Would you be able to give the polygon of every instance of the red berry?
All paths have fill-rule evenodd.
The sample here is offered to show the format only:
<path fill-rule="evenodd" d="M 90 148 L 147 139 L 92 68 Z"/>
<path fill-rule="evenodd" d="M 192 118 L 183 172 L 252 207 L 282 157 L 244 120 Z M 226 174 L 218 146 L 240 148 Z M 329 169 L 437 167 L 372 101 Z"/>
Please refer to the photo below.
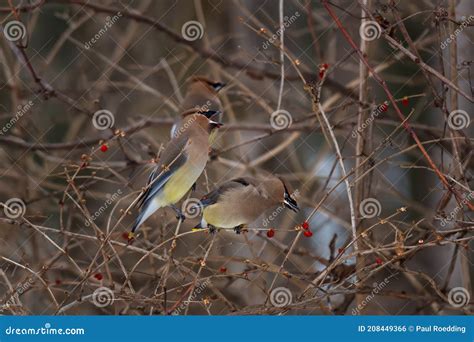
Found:
<path fill-rule="evenodd" d="M 375 260 L 378 265 L 381 265 L 383 262 L 381 258 L 376 258 L 376 260 Z"/>
<path fill-rule="evenodd" d="M 128 241 L 129 239 L 129 234 L 128 232 L 124 232 L 123 231 L 122 236 L 123 239 Z"/>
<path fill-rule="evenodd" d="M 106 144 L 102 144 L 100 148 L 100 149 L 102 152 L 106 152 L 108 150 L 108 146 Z"/>
<path fill-rule="evenodd" d="M 339 248 L 338 251 L 338 253 L 343 253 L 344 251 L 344 249 L 343 248 Z"/>
<path fill-rule="evenodd" d="M 324 69 L 328 69 L 329 68 L 329 64 L 325 63 L 322 65 Z"/>
<path fill-rule="evenodd" d="M 103 275 L 101 273 L 97 273 L 94 275 L 94 279 L 95 278 L 100 281 L 101 280 L 103 279 Z"/>
<path fill-rule="evenodd" d="M 384 112 L 386 112 L 388 109 L 388 105 L 385 103 L 384 103 L 380 106 L 380 110 Z"/>
<path fill-rule="evenodd" d="M 304 230 L 308 230 L 309 228 L 309 223 L 306 221 L 304 221 L 302 225 L 302 227 Z"/>
<path fill-rule="evenodd" d="M 56 285 L 60 285 L 61 284 L 61 280 L 60 279 L 56 279 L 55 282 Z"/>
<path fill-rule="evenodd" d="M 402 103 L 404 106 L 408 106 L 409 102 L 408 97 L 406 96 L 402 99 Z"/>
<path fill-rule="evenodd" d="M 227 268 L 223 266 L 222 266 L 219 271 L 222 273 L 226 273 L 227 272 Z"/>
<path fill-rule="evenodd" d="M 272 238 L 275 234 L 275 231 L 273 229 L 269 229 L 267 232 L 267 236 L 268 238 Z"/>
<path fill-rule="evenodd" d="M 325 70 L 321 69 L 319 72 L 319 77 L 322 78 L 323 78 L 325 74 Z"/>
<path fill-rule="evenodd" d="M 306 230 L 304 233 L 304 236 L 309 237 L 313 236 L 313 234 L 310 230 Z"/>

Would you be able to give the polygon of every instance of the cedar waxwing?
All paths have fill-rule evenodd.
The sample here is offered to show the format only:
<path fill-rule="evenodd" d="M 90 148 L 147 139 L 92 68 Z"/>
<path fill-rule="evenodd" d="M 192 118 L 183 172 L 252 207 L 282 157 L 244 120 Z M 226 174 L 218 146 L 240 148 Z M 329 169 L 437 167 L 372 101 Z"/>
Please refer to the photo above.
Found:
<path fill-rule="evenodd" d="M 215 111 L 220 114 L 210 117 L 211 120 L 221 122 L 222 118 L 222 104 L 217 94 L 225 85 L 224 83 L 212 81 L 202 76 L 193 76 L 188 81 L 189 83 L 185 97 L 181 106 L 182 113 L 178 117 L 171 129 L 171 138 L 175 135 L 177 130 L 183 121 L 183 117 L 192 109 L 202 111 Z"/>
<path fill-rule="evenodd" d="M 180 210 L 174 206 L 188 191 L 195 183 L 204 170 L 208 160 L 208 154 L 210 146 L 209 139 L 210 132 L 222 125 L 221 123 L 211 120 L 209 117 L 217 115 L 216 111 L 210 111 L 200 112 L 192 110 L 184 115 L 183 122 L 176 133 L 175 137 L 170 140 L 163 152 L 159 163 L 149 177 L 146 191 L 141 194 L 138 204 L 140 208 L 140 212 L 131 231 L 130 238 L 133 234 L 145 220 L 161 207 L 170 206 L 176 211 L 180 219 L 185 219 Z"/>
<path fill-rule="evenodd" d="M 225 183 L 217 189 L 204 196 L 201 200 L 202 216 L 201 223 L 195 228 L 204 228 L 209 227 L 212 231 L 216 228 L 233 228 L 238 234 L 243 226 L 254 221 L 266 210 L 279 205 L 283 205 L 296 212 L 299 210 L 297 203 L 290 195 L 283 181 L 279 178 L 272 176 L 259 179 L 251 177 L 238 178 Z"/>

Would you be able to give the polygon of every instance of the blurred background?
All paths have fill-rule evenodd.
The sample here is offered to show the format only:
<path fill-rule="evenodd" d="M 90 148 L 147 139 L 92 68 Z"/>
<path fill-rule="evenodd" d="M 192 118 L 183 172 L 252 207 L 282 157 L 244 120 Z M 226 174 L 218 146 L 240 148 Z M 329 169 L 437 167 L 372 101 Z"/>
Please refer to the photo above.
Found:
<path fill-rule="evenodd" d="M 173 1 L 1 0 L 0 5 L 1 24 L 0 53 L 0 229 L 0 313 L 10 315 L 48 314 L 217 315 L 237 314 L 342 315 L 472 314 L 473 231 L 472 124 L 473 99 L 472 72 L 474 9 L 473 1 L 315 1 L 307 0 L 251 1 Z M 133 243 L 126 238 L 137 211 L 130 203 L 138 196 L 170 135 L 169 130 L 179 112 L 189 76 L 200 75 L 228 84 L 219 94 L 224 107 L 224 118 L 207 167 L 189 198 L 199 198 L 229 179 L 247 175 L 279 175 L 289 184 L 301 209 L 298 214 L 277 208 L 265 213 L 243 233 L 191 231 L 200 218 L 189 218 L 179 225 L 172 210 L 162 208 L 148 220 Z M 105 123 L 97 121 L 97 113 L 103 114 Z"/>

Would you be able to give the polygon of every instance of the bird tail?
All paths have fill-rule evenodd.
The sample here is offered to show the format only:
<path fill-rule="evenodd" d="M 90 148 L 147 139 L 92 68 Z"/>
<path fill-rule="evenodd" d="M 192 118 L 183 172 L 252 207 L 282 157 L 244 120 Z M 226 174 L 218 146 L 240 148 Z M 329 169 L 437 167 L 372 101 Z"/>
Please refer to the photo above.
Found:
<path fill-rule="evenodd" d="M 136 232 L 143 222 L 142 215 L 142 213 L 140 213 L 136 219 L 134 223 L 130 232 L 132 235 Z"/>
<path fill-rule="evenodd" d="M 148 204 L 144 205 L 144 206 L 138 215 L 133 226 L 132 225 L 131 233 L 134 234 L 145 221 L 161 206 L 153 200 L 148 203 Z"/>

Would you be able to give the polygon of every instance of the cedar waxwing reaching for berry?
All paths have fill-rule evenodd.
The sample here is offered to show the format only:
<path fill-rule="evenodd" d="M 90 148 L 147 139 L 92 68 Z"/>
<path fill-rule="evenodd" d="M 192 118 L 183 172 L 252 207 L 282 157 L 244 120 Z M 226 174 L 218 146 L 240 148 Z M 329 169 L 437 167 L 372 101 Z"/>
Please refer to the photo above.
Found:
<path fill-rule="evenodd" d="M 243 226 L 254 221 L 268 209 L 275 207 L 279 205 L 283 205 L 296 212 L 299 210 L 297 203 L 290 195 L 287 188 L 281 179 L 273 176 L 260 179 L 250 177 L 238 178 L 225 183 L 217 189 L 204 196 L 201 200 L 202 212 L 202 220 L 200 224 L 197 228 L 234 228 L 238 233 Z"/>
<path fill-rule="evenodd" d="M 184 116 L 182 124 L 177 131 L 175 137 L 170 140 L 162 154 L 158 165 L 150 175 L 148 182 L 146 191 L 142 193 L 138 202 L 137 202 L 140 207 L 140 212 L 131 231 L 130 237 L 133 237 L 133 233 L 139 228 L 141 224 L 159 208 L 167 206 L 171 206 L 178 214 L 179 218 L 183 219 L 183 215 L 180 210 L 173 206 L 190 190 L 198 179 L 207 164 L 210 145 L 209 138 L 210 132 L 222 125 L 218 122 L 214 121 L 208 118 L 217 114 L 215 111 L 210 111 L 200 112 L 193 110 Z"/>
<path fill-rule="evenodd" d="M 189 83 L 185 97 L 181 106 L 183 113 L 179 115 L 171 130 L 171 138 L 175 135 L 177 130 L 183 121 L 183 118 L 189 110 L 208 111 L 216 111 L 217 115 L 210 117 L 210 119 L 219 122 L 222 120 L 222 104 L 218 96 L 218 92 L 226 85 L 220 82 L 215 82 L 201 76 L 194 76 L 189 79 L 188 82 Z"/>

